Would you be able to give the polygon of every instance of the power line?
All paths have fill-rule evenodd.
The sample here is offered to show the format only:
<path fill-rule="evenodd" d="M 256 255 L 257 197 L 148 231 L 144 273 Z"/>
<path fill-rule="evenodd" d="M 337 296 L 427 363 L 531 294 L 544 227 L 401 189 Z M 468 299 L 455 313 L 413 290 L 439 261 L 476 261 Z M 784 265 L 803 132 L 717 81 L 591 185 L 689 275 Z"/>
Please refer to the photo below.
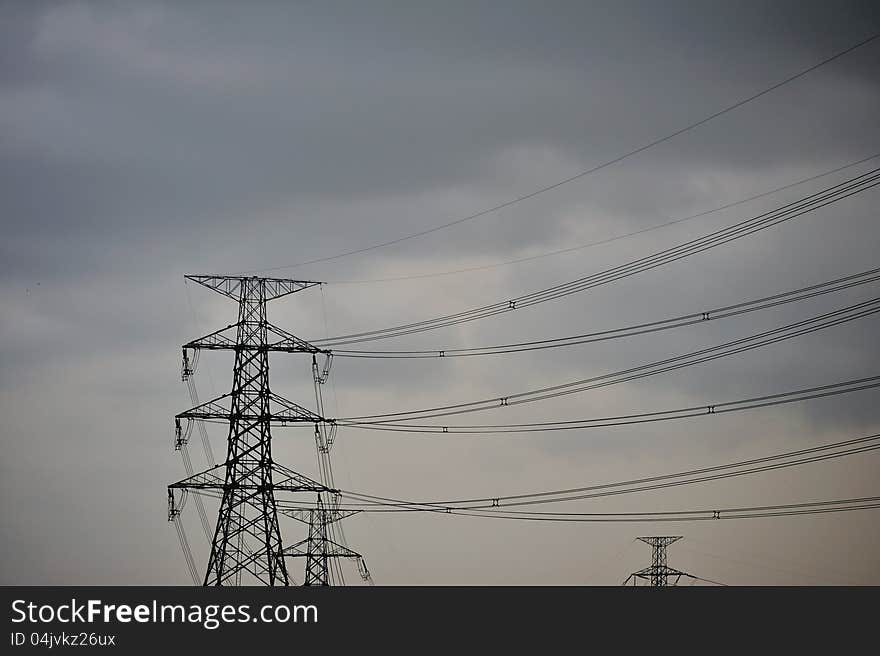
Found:
<path fill-rule="evenodd" d="M 739 552 L 738 555 L 723 554 L 715 552 L 722 546 L 707 540 L 705 537 L 698 539 L 690 536 L 690 542 L 695 542 L 703 547 L 710 547 L 712 551 L 687 547 L 685 549 L 698 555 L 724 561 L 731 565 L 744 565 L 752 569 L 761 569 L 792 577 L 806 577 L 817 581 L 823 580 L 815 576 L 815 570 L 795 561 L 790 558 L 753 551 L 745 552 Z M 864 573 L 859 574 L 847 569 L 831 568 L 826 565 L 824 569 L 829 570 L 834 574 L 853 584 L 864 579 Z M 725 551 L 729 545 L 724 545 Z"/>
<path fill-rule="evenodd" d="M 418 420 L 490 410 L 497 408 L 535 402 L 632 381 L 737 354 L 798 337 L 872 315 L 880 311 L 880 297 L 877 297 L 769 330 L 695 351 L 623 370 L 504 396 L 422 409 L 352 417 L 337 420 L 343 424 L 395 425 L 408 420 Z"/>
<path fill-rule="evenodd" d="M 801 321 L 690 353 L 611 373 L 504 397 L 410 411 L 332 420 L 338 425 L 353 428 L 413 433 L 495 433 L 582 429 L 677 419 L 749 409 L 825 396 L 874 387 L 873 378 L 859 379 L 822 387 L 725 403 L 719 403 L 672 410 L 598 418 L 548 422 L 507 424 L 451 425 L 408 424 L 403 422 L 481 411 L 549 399 L 631 381 L 744 352 L 880 313 L 879 297 Z M 834 391 L 829 389 L 845 387 L 850 389 Z"/>
<path fill-rule="evenodd" d="M 692 418 L 768 407 L 832 396 L 880 387 L 880 375 L 816 387 L 722 403 L 707 404 L 672 410 L 647 412 L 643 413 L 559 421 L 508 424 L 438 425 L 419 425 L 397 424 L 386 425 L 360 424 L 339 424 L 348 428 L 394 432 L 452 435 L 459 434 L 490 434 L 578 430 L 611 427 Z"/>
<path fill-rule="evenodd" d="M 175 526 L 178 538 L 188 571 L 195 585 L 199 582 L 197 570 L 189 544 L 180 518 L 177 517 L 172 520 Z"/>
<path fill-rule="evenodd" d="M 530 199 L 597 172 L 697 128 L 762 97 L 814 71 L 879 38 L 880 34 L 875 34 L 750 96 L 742 99 L 712 114 L 675 131 L 564 179 L 504 202 L 457 219 L 394 239 L 339 253 L 296 263 L 242 272 L 235 275 L 246 275 L 292 268 L 334 260 L 394 245 L 477 219 L 526 200 Z"/>
<path fill-rule="evenodd" d="M 801 288 L 739 303 L 664 319 L 632 325 L 625 327 L 558 338 L 458 349 L 444 347 L 420 350 L 333 350 L 333 357 L 399 359 L 412 359 L 493 355 L 564 347 L 634 336 L 697 324 L 707 321 L 737 316 L 848 289 L 860 285 L 880 280 L 880 267 L 870 270 Z"/>
<path fill-rule="evenodd" d="M 431 319 L 374 330 L 347 334 L 312 342 L 324 348 L 334 348 L 345 345 L 401 336 L 459 324 L 513 311 L 580 292 L 641 273 L 762 231 L 867 190 L 880 183 L 880 167 L 785 205 L 694 239 L 594 274 L 499 302 Z"/>
<path fill-rule="evenodd" d="M 331 347 L 416 333 L 484 318 L 552 300 L 641 273 L 769 228 L 880 184 L 880 167 L 784 206 L 745 220 L 695 239 L 595 274 L 540 290 L 511 299 L 449 315 L 388 328 L 349 334 L 317 342 L 320 346 Z"/>
<path fill-rule="evenodd" d="M 867 436 L 725 464 L 699 468 L 678 472 L 613 482 L 557 490 L 452 500 L 410 501 L 361 493 L 343 491 L 342 497 L 353 500 L 346 504 L 346 508 L 402 508 L 411 510 L 428 509 L 444 511 L 448 508 L 459 510 L 479 510 L 540 505 L 583 500 L 638 493 L 757 474 L 872 452 L 880 449 L 880 433 Z"/>
<path fill-rule="evenodd" d="M 563 248 L 485 265 L 480 265 L 445 271 L 360 280 L 329 280 L 327 284 L 338 285 L 354 285 L 434 278 L 486 270 L 533 261 L 544 258 L 578 251 L 618 241 L 682 223 L 706 216 L 756 200 L 817 180 L 880 157 L 880 152 L 863 158 L 758 194 L 693 214 L 633 231 L 570 247 Z"/>
<path fill-rule="evenodd" d="M 389 509 L 413 511 L 427 510 L 445 512 L 449 510 L 481 510 L 538 505 L 637 493 L 762 473 L 836 459 L 880 450 L 880 432 L 870 435 L 738 461 L 671 473 L 605 483 L 546 491 L 458 499 L 422 500 L 406 500 L 344 490 L 340 491 L 342 498 L 350 500 L 339 508 L 349 512 L 374 509 Z M 828 389 L 844 383 L 813 388 L 813 390 Z M 871 379 L 877 382 L 880 376 Z"/>
<path fill-rule="evenodd" d="M 192 579 L 194 584 L 198 584 L 198 576 L 196 564 L 186 535 L 184 526 L 181 519 L 180 514 L 185 504 L 187 497 L 186 491 L 182 491 L 179 502 L 174 503 L 172 494 L 169 494 L 169 520 L 174 524 L 187 569 Z"/>
<path fill-rule="evenodd" d="M 880 509 L 880 496 L 869 496 L 831 500 L 743 507 L 727 507 L 665 511 L 631 512 L 580 512 L 464 510 L 452 508 L 446 509 L 426 507 L 418 508 L 386 508 L 362 509 L 358 512 L 387 513 L 404 513 L 421 512 L 448 515 L 528 521 L 569 522 L 662 522 L 713 521 L 737 519 L 782 517 L 876 509 Z"/>
<path fill-rule="evenodd" d="M 760 569 L 788 576 L 789 578 L 806 577 L 817 581 L 824 580 L 810 573 L 799 569 L 797 570 L 782 568 L 776 565 L 770 565 L 749 560 L 745 560 L 728 556 L 695 549 L 687 547 L 686 550 L 697 555 L 723 561 L 730 565 L 745 565 L 752 569 Z M 850 577 L 851 582 L 857 580 L 853 577 Z"/>
<path fill-rule="evenodd" d="M 503 518 L 534 519 L 554 521 L 553 517 L 566 521 L 589 521 L 593 518 L 620 518 L 624 521 L 643 521 L 646 517 L 653 521 L 682 521 L 682 517 L 691 520 L 710 520 L 782 516 L 880 508 L 880 496 L 873 496 L 809 502 L 742 507 L 710 509 L 642 512 L 590 512 L 521 511 L 496 513 Z M 485 511 L 474 516 L 492 516 L 496 514 Z M 462 511 L 467 515 L 471 511 Z"/>
<path fill-rule="evenodd" d="M 701 581 L 719 586 L 728 587 L 728 584 L 723 583 L 713 580 L 697 576 L 689 573 L 685 573 L 684 576 L 696 580 Z"/>

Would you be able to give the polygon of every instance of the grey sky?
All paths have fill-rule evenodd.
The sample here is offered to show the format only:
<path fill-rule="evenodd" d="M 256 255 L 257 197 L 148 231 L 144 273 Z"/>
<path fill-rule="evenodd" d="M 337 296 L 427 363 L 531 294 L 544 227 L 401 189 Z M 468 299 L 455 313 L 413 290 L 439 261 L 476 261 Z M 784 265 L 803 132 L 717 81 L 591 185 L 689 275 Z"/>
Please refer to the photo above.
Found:
<path fill-rule="evenodd" d="M 179 377 L 180 344 L 234 321 L 234 304 L 182 280 L 185 273 L 242 271 L 295 263 L 381 242 L 456 219 L 564 178 L 689 124 L 880 31 L 876 2 L 781 2 L 432 3 L 176 3 L 4 2 L 0 8 L 0 192 L 4 238 L 0 242 L 0 441 L 0 522 L 5 548 L 0 583 L 187 583 L 186 571 L 165 512 L 165 485 L 184 476 L 171 445 L 172 417 L 190 403 Z M 306 339 L 376 328 L 482 305 L 613 266 L 759 213 L 868 168 L 871 164 L 690 222 L 582 251 L 465 274 L 373 284 L 350 282 L 440 272 L 499 262 L 601 239 L 722 205 L 880 152 L 880 42 L 876 42 L 705 126 L 562 188 L 459 226 L 362 255 L 275 273 L 332 283 L 270 306 L 270 319 Z M 880 527 L 871 513 L 674 525 L 565 526 L 432 516 L 353 517 L 345 531 L 380 583 L 616 584 L 651 555 L 633 536 L 656 533 L 686 535 L 671 551 L 671 565 L 732 584 L 880 583 Z M 345 488 L 406 498 L 454 497 L 550 489 L 688 469 L 877 432 L 876 392 L 708 419 L 562 434 L 448 439 L 342 431 L 333 454 L 338 483 Z M 877 191 L 870 191 L 780 227 L 651 272 L 515 314 L 385 343 L 389 347 L 470 346 L 560 336 L 670 316 L 791 289 L 878 266 Z M 719 343 L 877 294 L 868 287 L 767 312 L 636 339 L 503 357 L 419 362 L 337 361 L 328 393 L 329 414 L 347 416 L 459 402 L 578 379 Z M 520 416 L 530 421 L 660 409 L 750 396 L 879 373 L 876 317 L 653 379 L 529 406 Z M 578 508 L 649 510 L 776 503 L 876 494 L 880 460 L 872 454 L 784 472 L 603 501 Z M 278 355 L 272 359 L 273 389 L 296 401 L 312 398 L 307 360 Z M 314 475 L 314 445 L 307 432 L 279 430 L 274 445 L 277 461 Z M 204 399 L 229 391 L 231 359 L 206 352 L 195 380 Z M 193 511 L 186 523 L 203 568 L 205 544 Z M 219 454 L 225 435 L 213 426 L 212 443 Z M 505 421 L 512 416 L 487 413 L 476 421 Z"/>

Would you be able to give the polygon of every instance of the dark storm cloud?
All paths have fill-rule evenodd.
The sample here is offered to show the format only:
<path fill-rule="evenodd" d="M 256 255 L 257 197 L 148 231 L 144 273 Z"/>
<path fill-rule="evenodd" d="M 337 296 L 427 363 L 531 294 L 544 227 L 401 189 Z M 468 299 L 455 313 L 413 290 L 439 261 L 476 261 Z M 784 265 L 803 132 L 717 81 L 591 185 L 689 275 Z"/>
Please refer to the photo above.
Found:
<path fill-rule="evenodd" d="M 189 402 L 178 384 L 179 344 L 234 320 L 234 306 L 180 280 L 183 272 L 243 270 L 299 262 L 415 233 L 553 183 L 700 119 L 880 30 L 877 3 L 722 2 L 520 3 L 9 3 L 0 8 L 0 197 L 4 201 L 0 250 L 0 390 L 4 429 L 2 525 L 10 553 L 2 582 L 103 582 L 180 581 L 173 544 L 162 518 L 162 486 L 182 475 L 168 450 L 170 418 Z M 690 133 L 538 198 L 398 246 L 278 274 L 345 281 L 462 269 L 595 241 L 736 201 L 880 151 L 880 46 L 876 42 Z M 336 462 L 351 487 L 402 497 L 518 491 L 682 469 L 876 430 L 875 394 L 869 393 L 686 425 L 534 438 L 438 442 L 381 435 L 341 434 Z M 625 281 L 507 317 L 388 343 L 395 348 L 491 344 L 598 330 L 754 298 L 874 267 L 879 239 L 875 190 L 755 237 Z M 642 339 L 504 358 L 442 362 L 336 362 L 331 413 L 338 416 L 458 402 L 587 377 L 716 344 L 877 295 L 866 288 L 767 313 Z M 565 255 L 467 274 L 367 285 L 336 285 L 270 309 L 275 322 L 309 338 L 421 319 L 505 298 L 607 268 L 783 204 L 872 166 L 868 165 L 689 223 Z M 645 411 L 761 394 L 878 373 L 877 318 L 869 319 L 728 360 L 523 410 L 525 420 Z M 515 552 L 489 566 L 431 518 L 395 522 L 375 519 L 352 525 L 351 534 L 384 582 L 450 582 L 451 572 L 468 572 L 474 582 L 498 582 L 526 565 Z M 608 550 L 627 533 L 559 527 L 543 532 L 470 522 L 470 545 L 522 544 L 524 553 L 553 543 L 556 564 L 525 575 L 525 582 L 578 582 L 586 566 L 576 540 Z M 865 491 L 877 473 L 876 459 L 846 469 L 812 470 L 793 480 L 768 478 L 749 491 L 761 501 Z M 273 387 L 292 397 L 310 397 L 306 365 L 273 362 Z M 197 379 L 202 398 L 227 391 L 230 362 L 206 353 Z M 771 551 L 804 538 L 804 525 L 787 524 L 759 538 L 744 530 L 739 543 L 758 540 Z M 311 464 L 307 440 L 278 439 L 279 461 Z M 65 535 L 69 562 L 59 556 L 57 534 L 27 522 L 15 509 L 25 504 Z M 135 556 L 101 567 L 101 556 L 122 529 Z M 841 518 L 835 549 L 878 538 Z M 402 561 L 427 535 L 443 548 L 434 561 Z M 628 501 L 638 507 L 694 505 L 689 493 Z M 877 557 L 863 552 L 852 560 L 865 580 L 877 581 Z M 91 509 L 106 513 L 93 534 L 75 528 L 76 518 Z M 704 492 L 709 499 L 748 501 L 733 484 Z M 222 450 L 222 430 L 212 431 L 216 451 Z"/>
<path fill-rule="evenodd" d="M 217 19 L 205 22 L 173 5 L 125 5 L 101 12 L 91 5 L 70 4 L 14 17 L 15 35 L 30 34 L 6 77 L 3 177 L 12 226 L 45 242 L 77 240 L 87 250 L 95 237 L 129 239 L 173 227 L 182 241 L 235 218 L 273 211 L 287 216 L 286 231 L 297 255 L 313 247 L 331 251 L 340 226 L 355 244 L 394 234 L 399 226 L 389 216 L 317 217 L 317 203 L 410 197 L 446 187 L 472 189 L 488 182 L 487 199 L 509 196 L 511 171 L 492 172 L 519 148 L 539 147 L 563 154 L 562 169 L 586 167 L 655 137 L 811 62 L 864 33 L 865 10 L 792 12 L 796 20 L 824 29 L 807 40 L 800 24 L 783 31 L 773 21 L 785 12 L 758 5 L 742 14 L 742 36 L 728 30 L 722 14 L 703 24 L 707 9 L 688 8 L 700 30 L 685 27 L 675 12 L 566 8 L 548 12 L 529 7 L 475 17 L 471 8 L 389 11 L 356 9 L 274 8 L 272 17 L 241 19 L 235 6 L 217 10 Z M 700 166 L 767 168 L 796 159 L 863 154 L 861 141 L 841 120 L 822 120 L 846 99 L 851 119 L 866 125 L 879 108 L 876 85 L 863 83 L 877 53 L 854 59 L 742 114 L 658 154 L 664 169 Z M 405 226 L 422 227 L 447 219 L 431 204 L 402 219 Z M 536 236 L 526 223 L 504 233 L 529 244 Z M 786 122 L 765 119 L 798 107 L 805 95 L 812 112 L 788 111 Z M 828 13 L 841 33 L 827 34 Z M 648 173 L 656 178 L 656 160 L 647 160 Z M 639 40 L 620 38 L 639 29 Z M 835 86 L 854 86 L 843 97 Z M 407 203 L 390 210 L 412 212 Z M 811 130 L 818 116 L 824 130 Z M 587 182 L 590 195 L 603 193 Z M 254 235 L 263 248 L 271 242 Z"/>

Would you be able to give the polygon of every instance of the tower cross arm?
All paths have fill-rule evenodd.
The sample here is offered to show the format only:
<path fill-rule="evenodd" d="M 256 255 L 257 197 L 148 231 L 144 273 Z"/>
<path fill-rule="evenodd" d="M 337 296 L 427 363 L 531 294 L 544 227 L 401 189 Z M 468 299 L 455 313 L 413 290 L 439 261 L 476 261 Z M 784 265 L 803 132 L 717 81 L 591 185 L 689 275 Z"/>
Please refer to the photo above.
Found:
<path fill-rule="evenodd" d="M 360 554 L 340 544 L 329 539 L 325 539 L 322 544 L 322 549 L 321 556 L 340 558 L 363 558 Z M 283 555 L 287 557 L 306 557 L 313 554 L 309 551 L 310 541 L 306 539 L 284 549 Z"/>
<path fill-rule="evenodd" d="M 208 274 L 193 274 L 184 276 L 186 280 L 190 280 L 237 301 L 240 300 L 242 282 L 246 280 L 259 280 L 265 287 L 265 302 L 303 290 L 322 283 L 313 281 L 302 281 L 289 279 L 271 278 L 259 278 L 255 277 Z"/>
<path fill-rule="evenodd" d="M 183 349 L 230 350 L 255 351 L 260 350 L 271 352 L 304 353 L 330 353 L 330 351 L 318 347 L 266 321 L 266 343 L 240 343 L 237 339 L 237 331 L 242 322 L 237 322 L 191 341 L 183 345 Z"/>
<path fill-rule="evenodd" d="M 303 523 L 308 524 L 310 520 L 312 512 L 308 506 L 302 505 L 293 507 L 289 506 L 279 507 L 278 511 L 279 513 Z M 337 522 L 362 512 L 361 510 L 354 510 L 348 509 L 343 511 L 335 510 L 331 510 L 325 511 L 325 523 L 329 524 Z"/>
<path fill-rule="evenodd" d="M 661 547 L 667 546 L 683 538 L 683 536 L 641 536 L 636 539 L 652 546 Z"/>
<path fill-rule="evenodd" d="M 270 413 L 265 413 L 265 409 L 261 405 L 259 396 L 250 397 L 234 414 L 231 408 L 232 394 L 227 394 L 203 403 L 177 415 L 175 419 L 225 420 L 238 419 L 253 423 L 263 420 L 283 425 L 302 423 L 334 423 L 335 420 L 322 417 L 301 406 L 274 393 L 268 393 Z"/>
<path fill-rule="evenodd" d="M 265 483 L 249 478 L 231 483 L 224 477 L 226 464 L 222 464 L 192 475 L 168 486 L 169 489 L 222 490 L 233 489 L 260 492 L 267 490 L 290 492 L 306 492 L 329 493 L 337 492 L 320 483 L 300 474 L 279 466 L 280 474 L 274 482 Z"/>

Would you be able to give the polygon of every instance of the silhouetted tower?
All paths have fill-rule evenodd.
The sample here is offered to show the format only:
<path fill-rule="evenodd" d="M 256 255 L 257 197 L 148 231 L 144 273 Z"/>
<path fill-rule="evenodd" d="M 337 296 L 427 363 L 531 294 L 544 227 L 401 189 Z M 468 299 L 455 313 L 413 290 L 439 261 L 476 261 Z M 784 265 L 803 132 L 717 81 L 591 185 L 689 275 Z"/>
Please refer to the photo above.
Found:
<path fill-rule="evenodd" d="M 273 461 L 271 449 L 271 425 L 314 424 L 316 433 L 324 434 L 333 422 L 272 392 L 269 385 L 269 351 L 313 354 L 328 353 L 269 323 L 267 317 L 267 302 L 306 289 L 320 283 L 282 279 L 213 275 L 193 275 L 185 277 L 238 302 L 238 322 L 183 345 L 183 379 L 192 376 L 194 366 L 188 355 L 204 349 L 235 351 L 232 392 L 178 414 L 175 419 L 176 443 L 185 445 L 193 421 L 223 420 L 229 423 L 226 461 L 169 486 L 169 520 L 176 520 L 183 504 L 174 494 L 185 495 L 189 492 L 212 491 L 220 497 L 220 506 L 203 585 L 240 585 L 245 574 L 247 584 L 288 585 L 290 581 L 285 563 L 285 552 L 279 523 L 276 492 L 316 493 L 316 518 L 316 536 L 326 535 L 326 527 L 318 524 L 339 519 L 326 511 L 322 495 L 334 499 L 333 507 L 338 506 L 339 492 L 322 482 L 312 480 Z M 298 517 L 304 504 L 300 503 L 283 513 Z"/>
<path fill-rule="evenodd" d="M 652 562 L 651 566 L 633 573 L 624 582 L 625 586 L 632 578 L 634 586 L 638 579 L 647 580 L 650 586 L 657 587 L 665 587 L 669 585 L 669 577 L 676 577 L 673 585 L 677 585 L 681 577 L 690 575 L 684 572 L 668 567 L 667 562 L 667 547 L 684 536 L 653 536 L 636 538 L 652 547 Z"/>
<path fill-rule="evenodd" d="M 347 511 L 340 512 L 327 507 L 319 493 L 316 507 L 300 513 L 286 512 L 289 516 L 309 525 L 307 538 L 285 549 L 284 552 L 287 557 L 305 557 L 305 586 L 330 586 L 331 571 L 334 567 L 338 568 L 340 559 L 350 559 L 356 561 L 361 578 L 371 583 L 371 577 L 362 556 L 347 547 L 333 540 L 330 534 L 333 524 L 354 513 Z"/>

